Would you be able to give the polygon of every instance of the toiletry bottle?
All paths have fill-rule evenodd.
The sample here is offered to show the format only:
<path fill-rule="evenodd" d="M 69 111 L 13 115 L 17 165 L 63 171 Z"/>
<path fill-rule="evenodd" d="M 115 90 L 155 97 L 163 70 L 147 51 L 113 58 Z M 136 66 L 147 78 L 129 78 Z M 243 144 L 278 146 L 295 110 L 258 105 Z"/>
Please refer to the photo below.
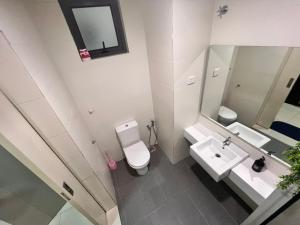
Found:
<path fill-rule="evenodd" d="M 256 172 L 261 172 L 264 166 L 265 166 L 265 161 L 264 163 L 265 159 L 263 155 L 262 157 L 254 161 L 253 166 L 252 164 L 252 169 Z"/>

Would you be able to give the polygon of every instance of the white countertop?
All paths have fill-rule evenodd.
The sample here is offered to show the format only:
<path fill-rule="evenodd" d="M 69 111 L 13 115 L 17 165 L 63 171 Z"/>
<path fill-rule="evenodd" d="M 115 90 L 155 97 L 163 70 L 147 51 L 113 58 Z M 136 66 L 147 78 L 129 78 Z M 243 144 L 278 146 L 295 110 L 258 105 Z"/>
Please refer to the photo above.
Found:
<path fill-rule="evenodd" d="M 251 167 L 253 166 L 254 160 L 250 158 L 248 158 L 242 162 L 232 169 L 232 172 L 236 174 L 237 175 L 252 188 L 265 199 L 276 189 L 276 186 L 279 181 L 279 178 L 266 168 L 262 171 L 258 173 L 258 172 L 253 171 Z"/>
<path fill-rule="evenodd" d="M 207 136 L 212 135 L 213 132 L 199 123 L 196 124 L 185 129 L 184 133 L 184 137 L 188 140 L 189 140 L 191 144 L 194 144 L 200 141 L 201 141 L 207 137 Z"/>
<path fill-rule="evenodd" d="M 228 178 L 233 182 L 251 198 L 255 202 L 259 205 L 264 199 L 268 198 L 271 193 L 276 189 L 276 186 L 280 179 L 274 174 L 269 170 L 266 167 L 262 172 L 258 173 L 252 170 L 252 165 L 255 161 L 249 157 L 233 168 L 232 168 Z M 214 136 L 216 135 L 221 136 L 199 123 L 197 123 L 190 127 L 186 128 L 183 136 L 193 144 L 203 140 L 210 135 Z"/>

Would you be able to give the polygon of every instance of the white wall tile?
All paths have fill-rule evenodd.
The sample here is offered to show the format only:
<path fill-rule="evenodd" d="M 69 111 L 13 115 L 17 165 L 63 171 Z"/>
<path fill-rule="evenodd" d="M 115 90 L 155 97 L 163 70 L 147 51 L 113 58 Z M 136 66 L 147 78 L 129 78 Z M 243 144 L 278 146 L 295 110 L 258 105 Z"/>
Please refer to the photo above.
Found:
<path fill-rule="evenodd" d="M 143 3 L 143 18 L 145 26 L 145 30 L 147 43 L 149 63 L 150 74 L 154 112 L 158 134 L 158 139 L 160 147 L 166 154 L 171 161 L 173 161 L 173 120 L 174 116 L 173 111 L 173 103 L 174 99 L 173 92 L 173 56 L 172 33 L 173 26 L 172 9 L 173 0 L 169 0 L 157 1 L 159 0 L 149 1 L 144 0 Z"/>
<path fill-rule="evenodd" d="M 174 36 L 173 40 L 174 56 L 174 139 L 174 162 L 178 162 L 188 155 L 188 150 L 189 146 L 183 136 L 183 130 L 187 127 L 195 123 L 199 114 L 200 106 L 201 83 L 203 76 L 203 71 L 204 65 L 205 51 L 209 44 L 214 5 L 214 1 L 206 0 L 188 1 L 174 0 L 173 14 L 174 22 Z M 195 83 L 191 85 L 187 85 L 186 82 L 189 76 L 194 76 Z"/>
<path fill-rule="evenodd" d="M 51 61 L 50 61 L 46 51 L 40 40 L 34 43 L 26 44 L 13 44 L 12 46 L 28 72 L 44 94 L 45 95 L 48 93 L 53 84 L 59 80 L 57 73 Z"/>
<path fill-rule="evenodd" d="M 101 181 L 105 187 L 108 192 L 115 202 L 117 202 L 115 194 L 115 189 L 112 181 L 111 174 L 109 170 L 109 169 L 104 170 L 106 171 L 99 172 L 96 174 L 97 176 Z"/>
<path fill-rule="evenodd" d="M 83 180 L 92 175 L 93 171 L 92 169 L 83 155 L 70 137 L 68 133 L 65 133 L 58 135 L 49 139 L 48 139 L 50 144 L 58 154 L 62 156 L 63 160 L 66 162 L 79 178 L 79 179 Z"/>
<path fill-rule="evenodd" d="M 159 146 L 160 144 L 161 149 L 165 152 L 169 159 L 173 162 L 173 148 L 174 120 L 174 116 L 173 105 L 161 100 L 160 98 L 154 98 L 154 110 L 156 117 L 156 125 L 158 136 Z"/>
<path fill-rule="evenodd" d="M 77 110 L 75 106 L 71 96 L 68 92 L 62 80 L 57 80 L 57 82 L 55 82 L 51 83 L 51 87 L 45 97 L 59 118 L 66 129 L 67 130 L 69 130 L 71 123 L 72 118 L 77 112 Z M 83 132 L 85 131 L 80 131 Z"/>
<path fill-rule="evenodd" d="M 32 22 L 30 17 L 26 11 L 23 4 L 19 4 L 19 0 L 11 0 L 9 1 L 5 0 L 1 0 L 0 17 L 0 25 L 1 29 L 6 35 L 10 41 L 14 44 L 21 44 L 34 43 L 39 38 L 34 26 Z"/>
<path fill-rule="evenodd" d="M 121 222 L 118 208 L 117 206 L 111 209 L 111 210 L 107 212 L 107 217 L 108 225 L 121 225 Z"/>
<path fill-rule="evenodd" d="M 21 110 L 37 129 L 47 138 L 58 135 L 64 132 L 65 132 L 65 130 L 59 119 L 57 117 L 55 113 L 52 109 L 48 103 L 45 98 L 40 98 L 36 100 L 34 100 L 20 104 L 19 106 Z"/>
<path fill-rule="evenodd" d="M 14 100 L 15 103 L 21 103 L 42 97 L 42 95 L 38 88 L 33 81 L 29 74 L 28 74 L 20 60 L 17 57 L 15 53 L 9 45 L 8 42 L 3 35 L 3 33 L 0 33 L 1 36 L 0 41 L 0 56 L 1 72 L 0 81 L 1 89 Z"/>
<path fill-rule="evenodd" d="M 150 71 L 151 75 L 152 89 L 157 85 L 155 84 L 163 84 L 167 86 L 172 89 L 174 85 L 173 84 L 173 62 L 169 62 L 162 60 L 150 59 Z"/>
<path fill-rule="evenodd" d="M 97 219 L 96 220 L 99 224 L 103 225 L 107 225 L 108 223 L 107 219 L 106 214 L 100 214 L 96 217 Z"/>
<path fill-rule="evenodd" d="M 110 195 L 108 195 L 107 191 L 103 188 L 103 184 L 100 182 L 98 177 L 94 174 L 83 181 L 83 182 L 85 185 L 97 199 L 102 199 L 101 204 L 104 208 L 109 209 L 113 208 L 115 205 Z"/>
<path fill-rule="evenodd" d="M 244 1 L 226 0 L 226 3 L 229 7 L 229 12 L 220 19 L 214 14 L 213 28 L 211 40 L 211 44 L 228 45 L 241 45 L 264 46 L 291 46 L 300 47 L 300 33 L 297 28 L 300 18 L 300 16 L 298 12 L 300 7 L 299 1 L 289 0 L 284 1 L 278 0 L 269 0 L 259 1 L 261 0 Z M 224 3 L 224 0 L 216 0 L 215 10 Z"/>

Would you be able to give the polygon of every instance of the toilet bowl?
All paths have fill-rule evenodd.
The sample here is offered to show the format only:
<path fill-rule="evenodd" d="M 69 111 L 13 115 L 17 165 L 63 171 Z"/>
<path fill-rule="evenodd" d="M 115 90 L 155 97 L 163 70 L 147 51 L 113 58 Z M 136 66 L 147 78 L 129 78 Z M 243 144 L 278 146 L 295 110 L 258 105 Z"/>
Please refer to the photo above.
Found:
<path fill-rule="evenodd" d="M 227 107 L 223 106 L 221 106 L 218 113 L 218 119 L 217 119 L 222 125 L 227 126 L 231 124 L 237 120 L 237 113 Z"/>
<path fill-rule="evenodd" d="M 148 149 L 142 140 L 140 140 L 139 130 L 138 129 L 138 125 L 136 121 L 132 121 L 125 123 L 115 128 L 127 161 L 128 165 L 132 168 L 136 170 L 138 175 L 145 175 L 148 171 L 148 166 L 150 159 L 150 153 Z"/>

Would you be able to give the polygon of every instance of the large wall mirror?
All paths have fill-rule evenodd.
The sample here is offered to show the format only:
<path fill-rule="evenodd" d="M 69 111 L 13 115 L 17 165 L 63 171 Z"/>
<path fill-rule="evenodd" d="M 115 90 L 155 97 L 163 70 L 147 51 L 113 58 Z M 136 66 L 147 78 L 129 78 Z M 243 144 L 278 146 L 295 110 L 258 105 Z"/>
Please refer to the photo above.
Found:
<path fill-rule="evenodd" d="M 285 161 L 282 152 L 300 141 L 300 80 L 299 76 L 300 72 L 300 48 L 286 47 L 273 47 L 233 46 L 210 46 L 208 53 L 207 65 L 201 110 L 202 114 L 212 119 L 237 136 L 258 148 L 263 149 L 269 153 Z"/>

